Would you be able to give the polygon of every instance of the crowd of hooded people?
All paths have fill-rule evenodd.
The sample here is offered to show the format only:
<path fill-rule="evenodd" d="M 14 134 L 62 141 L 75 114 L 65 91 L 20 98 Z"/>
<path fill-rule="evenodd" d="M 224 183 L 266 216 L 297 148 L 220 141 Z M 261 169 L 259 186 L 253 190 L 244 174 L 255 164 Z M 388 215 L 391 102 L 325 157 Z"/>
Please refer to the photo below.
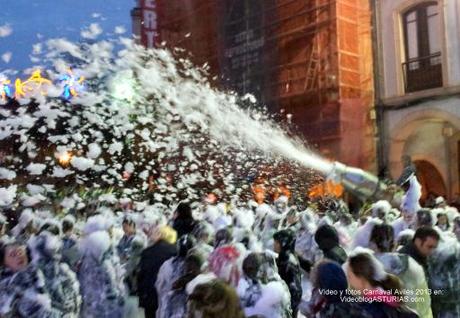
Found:
<path fill-rule="evenodd" d="M 460 216 L 456 209 L 448 206 L 440 199 L 436 208 L 421 208 L 417 179 L 413 177 L 409 188 L 397 207 L 386 201 L 373 202 L 369 211 L 358 218 L 352 216 L 344 202 L 336 198 L 324 198 L 326 209 L 311 206 L 302 211 L 291 205 L 288 196 L 281 196 L 271 203 L 181 202 L 172 209 L 160 204 L 144 207 L 142 211 L 119 211 L 101 207 L 90 216 L 55 215 L 32 209 L 23 210 L 16 225 L 11 229 L 6 218 L 0 216 L 0 317 L 76 317 L 219 318 L 260 317 L 271 318 L 315 317 L 361 317 L 394 318 L 398 317 L 447 318 L 460 317 Z"/>

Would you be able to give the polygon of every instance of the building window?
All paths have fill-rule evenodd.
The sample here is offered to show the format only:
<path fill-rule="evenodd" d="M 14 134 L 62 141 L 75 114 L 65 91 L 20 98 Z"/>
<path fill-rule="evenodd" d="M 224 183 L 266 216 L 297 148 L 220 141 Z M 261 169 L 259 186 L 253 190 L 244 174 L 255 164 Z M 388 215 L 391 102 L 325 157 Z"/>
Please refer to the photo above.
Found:
<path fill-rule="evenodd" d="M 405 88 L 406 93 L 418 91 L 438 87 L 442 87 L 442 69 L 441 46 L 441 33 L 440 16 L 437 2 L 424 2 L 413 7 L 406 11 L 402 17 L 404 32 L 405 61 L 402 65 L 403 69 Z"/>

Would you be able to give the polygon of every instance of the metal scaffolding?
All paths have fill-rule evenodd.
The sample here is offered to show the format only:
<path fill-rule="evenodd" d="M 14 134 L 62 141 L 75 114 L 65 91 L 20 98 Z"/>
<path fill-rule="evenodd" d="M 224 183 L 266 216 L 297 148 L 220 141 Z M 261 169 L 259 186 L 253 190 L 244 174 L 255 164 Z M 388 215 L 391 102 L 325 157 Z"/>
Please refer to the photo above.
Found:
<path fill-rule="evenodd" d="M 217 75 L 215 83 L 223 89 L 233 90 L 241 94 L 252 93 L 274 113 L 291 113 L 294 127 L 314 145 L 328 147 L 332 153 L 340 153 L 344 137 L 352 128 L 371 136 L 372 127 L 367 127 L 369 120 L 361 117 L 366 116 L 368 108 L 372 106 L 372 55 L 370 27 L 370 9 L 368 0 L 157 0 L 160 39 L 170 47 L 181 46 L 193 62 L 199 65 L 209 63 L 211 75 Z"/>

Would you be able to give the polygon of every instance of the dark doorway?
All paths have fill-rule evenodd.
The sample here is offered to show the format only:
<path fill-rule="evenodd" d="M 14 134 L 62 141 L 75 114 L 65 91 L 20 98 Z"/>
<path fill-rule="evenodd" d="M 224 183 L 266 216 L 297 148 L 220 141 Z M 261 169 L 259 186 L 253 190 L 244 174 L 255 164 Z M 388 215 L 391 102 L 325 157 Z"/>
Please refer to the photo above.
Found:
<path fill-rule="evenodd" d="M 447 191 L 445 184 L 442 177 L 440 173 L 434 165 L 427 161 L 423 160 L 414 161 L 417 171 L 417 177 L 422 187 L 422 193 L 421 202 L 424 203 L 428 196 L 436 197 L 441 196 L 446 197 Z"/>

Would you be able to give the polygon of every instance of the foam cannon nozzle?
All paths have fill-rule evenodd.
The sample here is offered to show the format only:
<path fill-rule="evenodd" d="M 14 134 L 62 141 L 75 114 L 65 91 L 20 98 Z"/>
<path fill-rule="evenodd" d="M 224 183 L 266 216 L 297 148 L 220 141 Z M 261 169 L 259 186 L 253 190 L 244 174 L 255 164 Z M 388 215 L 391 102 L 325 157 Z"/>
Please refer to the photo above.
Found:
<path fill-rule="evenodd" d="M 338 162 L 334 162 L 333 167 L 327 177 L 327 178 L 343 185 L 345 189 L 353 194 L 363 201 L 367 201 L 369 199 L 383 199 L 386 195 L 387 186 L 379 180 L 376 176 L 361 169 L 347 166 Z"/>

